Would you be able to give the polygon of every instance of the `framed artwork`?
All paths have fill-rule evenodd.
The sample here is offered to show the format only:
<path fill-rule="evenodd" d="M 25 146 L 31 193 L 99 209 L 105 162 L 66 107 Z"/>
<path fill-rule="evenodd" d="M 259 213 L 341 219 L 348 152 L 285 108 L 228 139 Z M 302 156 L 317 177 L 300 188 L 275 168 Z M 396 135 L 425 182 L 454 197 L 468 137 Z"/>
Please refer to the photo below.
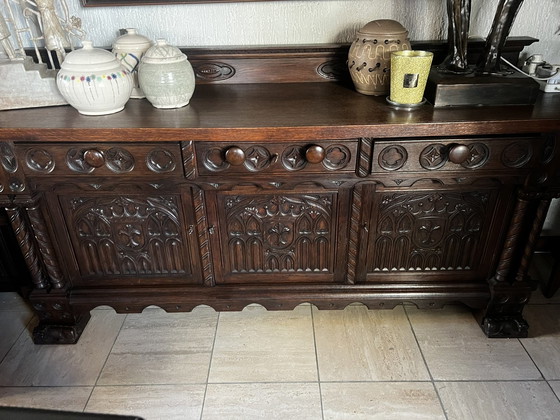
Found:
<path fill-rule="evenodd" d="M 95 7 L 130 6 L 150 5 L 179 4 L 215 3 L 247 2 L 264 1 L 272 1 L 270 0 L 82 0 L 83 7 Z M 273 0 L 276 1 L 284 1 L 282 0 Z"/>

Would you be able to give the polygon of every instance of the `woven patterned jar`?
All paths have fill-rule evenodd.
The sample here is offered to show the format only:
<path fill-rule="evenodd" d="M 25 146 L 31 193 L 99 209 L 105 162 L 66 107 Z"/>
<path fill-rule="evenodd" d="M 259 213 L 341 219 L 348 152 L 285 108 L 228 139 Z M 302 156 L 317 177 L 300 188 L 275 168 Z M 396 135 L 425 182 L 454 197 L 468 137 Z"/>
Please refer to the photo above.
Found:
<path fill-rule="evenodd" d="M 385 95 L 389 92 L 390 80 L 390 61 L 392 52 L 411 49 L 407 30 L 396 20 L 373 20 L 359 30 L 350 48 L 348 56 L 348 68 L 357 92 L 368 95 Z"/>
<path fill-rule="evenodd" d="M 186 56 L 177 48 L 167 44 L 165 40 L 158 39 L 155 45 L 148 49 L 142 59 L 138 71 L 139 80 L 140 86 L 148 99 L 155 108 L 179 108 L 188 105 L 195 88 L 195 77 L 193 69 Z"/>

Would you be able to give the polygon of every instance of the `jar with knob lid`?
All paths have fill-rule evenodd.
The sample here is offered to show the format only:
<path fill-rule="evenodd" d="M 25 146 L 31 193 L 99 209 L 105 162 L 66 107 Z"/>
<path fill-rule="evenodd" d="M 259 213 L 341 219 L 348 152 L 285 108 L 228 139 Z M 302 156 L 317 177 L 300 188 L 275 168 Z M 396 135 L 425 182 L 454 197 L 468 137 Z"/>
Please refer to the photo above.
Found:
<path fill-rule="evenodd" d="M 91 41 L 82 41 L 83 48 L 70 52 L 62 63 L 56 79 L 58 89 L 67 102 L 82 114 L 87 115 L 102 115 L 114 113 L 122 110 L 130 97 L 133 85 L 132 77 L 129 71 L 123 67 L 111 52 L 93 46 Z"/>
<path fill-rule="evenodd" d="M 139 34 L 136 28 L 125 28 L 126 33 L 117 38 L 113 44 L 112 51 L 116 57 L 127 70 L 131 72 L 134 82 L 134 86 L 132 91 L 131 98 L 146 98 L 139 85 L 138 78 L 138 67 L 144 54 L 153 44 L 151 40 L 144 36 Z"/>
<path fill-rule="evenodd" d="M 390 82 L 390 75 L 391 53 L 397 51 L 411 49 L 407 30 L 397 21 L 386 19 L 382 19 L 369 22 L 358 31 L 351 45 L 348 55 L 348 68 L 353 82 L 357 91 L 366 95 L 384 95 L 389 92 Z"/>
<path fill-rule="evenodd" d="M 161 108 L 179 108 L 188 105 L 195 89 L 195 76 L 191 65 L 187 59 L 187 56 L 177 48 L 168 44 L 164 39 L 158 39 L 155 45 L 148 49 L 142 59 L 138 70 L 139 82 L 140 86 L 148 99 L 154 107 Z"/>

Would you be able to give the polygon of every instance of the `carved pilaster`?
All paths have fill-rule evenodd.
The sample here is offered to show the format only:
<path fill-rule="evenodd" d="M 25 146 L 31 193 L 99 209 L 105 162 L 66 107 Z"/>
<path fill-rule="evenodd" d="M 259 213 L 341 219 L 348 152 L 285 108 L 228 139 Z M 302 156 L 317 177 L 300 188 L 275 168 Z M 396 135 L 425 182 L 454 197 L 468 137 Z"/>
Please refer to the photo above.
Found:
<path fill-rule="evenodd" d="M 51 241 L 46 227 L 46 223 L 37 202 L 33 202 L 32 204 L 26 207 L 26 209 L 35 237 L 45 268 L 49 276 L 49 281 L 54 288 L 63 288 L 65 284 L 63 277 L 60 271 L 59 264 Z"/>
<path fill-rule="evenodd" d="M 501 282 L 506 281 L 511 270 L 512 263 L 519 239 L 522 232 L 524 219 L 526 214 L 529 202 L 528 200 L 522 197 L 518 197 L 510 226 L 507 233 L 506 239 L 499 261 L 498 267 L 496 271 L 495 278 L 496 282 Z"/>
<path fill-rule="evenodd" d="M 193 141 L 186 141 L 182 143 L 182 151 L 183 163 L 185 174 L 186 179 L 190 179 L 191 180 L 196 178 L 196 165 L 195 156 L 194 145 Z"/>
<path fill-rule="evenodd" d="M 369 138 L 361 138 L 359 142 L 359 155 L 357 169 L 357 175 L 361 177 L 366 177 L 370 174 L 371 170 L 372 160 L 373 147 L 374 143 L 373 139 Z"/>
<path fill-rule="evenodd" d="M 539 203 L 533 223 L 524 250 L 516 277 L 516 281 L 521 281 L 525 280 L 531 261 L 535 246 L 540 235 L 551 201 L 550 199 L 542 199 Z"/>
<path fill-rule="evenodd" d="M 215 285 L 214 275 L 212 267 L 212 259 L 210 251 L 209 234 L 209 229 L 207 221 L 203 193 L 201 189 L 193 191 L 193 200 L 195 208 L 196 228 L 198 238 L 199 250 L 201 257 L 203 273 L 204 283 L 207 286 L 211 286 Z"/>
<path fill-rule="evenodd" d="M 347 283 L 354 284 L 356 280 L 356 273 L 358 250 L 358 244 L 360 235 L 362 206 L 362 188 L 358 185 L 353 192 L 350 224 L 347 271 Z"/>
<path fill-rule="evenodd" d="M 39 257 L 39 251 L 33 237 L 30 225 L 25 216 L 23 209 L 13 203 L 6 208 L 9 219 L 25 261 L 30 273 L 35 288 L 40 289 L 46 289 L 48 286 L 48 280 Z"/>

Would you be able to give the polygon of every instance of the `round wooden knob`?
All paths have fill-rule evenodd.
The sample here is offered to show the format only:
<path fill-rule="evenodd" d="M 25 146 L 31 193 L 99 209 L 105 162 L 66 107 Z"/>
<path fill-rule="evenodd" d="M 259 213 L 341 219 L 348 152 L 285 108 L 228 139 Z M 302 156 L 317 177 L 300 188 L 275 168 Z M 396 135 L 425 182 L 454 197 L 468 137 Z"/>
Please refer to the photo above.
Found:
<path fill-rule="evenodd" d="M 306 150 L 305 155 L 307 162 L 314 164 L 322 162 L 325 157 L 325 152 L 324 148 L 318 145 L 311 145 L 313 146 L 309 146 Z"/>
<path fill-rule="evenodd" d="M 448 157 L 451 162 L 457 164 L 462 164 L 468 159 L 470 155 L 470 151 L 468 147 L 464 145 L 452 145 L 449 150 Z"/>
<path fill-rule="evenodd" d="M 83 154 L 83 158 L 86 163 L 92 167 L 97 168 L 98 168 L 104 165 L 105 161 L 105 160 L 104 156 L 102 152 L 96 149 L 88 149 L 90 150 L 86 150 Z"/>
<path fill-rule="evenodd" d="M 234 166 L 238 166 L 243 164 L 245 160 L 245 155 L 244 151 L 240 148 L 236 146 L 235 146 L 228 148 L 225 153 L 225 160 L 230 164 Z"/>

